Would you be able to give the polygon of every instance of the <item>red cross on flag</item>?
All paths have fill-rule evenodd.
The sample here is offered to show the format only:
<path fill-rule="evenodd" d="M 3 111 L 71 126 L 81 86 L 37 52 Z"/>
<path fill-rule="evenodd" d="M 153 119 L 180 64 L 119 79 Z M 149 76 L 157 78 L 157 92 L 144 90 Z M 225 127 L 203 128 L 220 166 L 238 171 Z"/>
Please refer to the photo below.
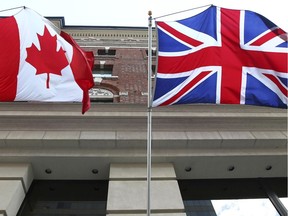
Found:
<path fill-rule="evenodd" d="M 88 91 L 94 84 L 92 73 L 91 61 L 94 61 L 94 56 L 90 55 L 90 60 L 86 54 L 69 35 L 64 32 L 57 33 L 57 30 L 51 22 L 29 8 L 23 8 L 20 12 L 13 16 L 0 19 L 0 102 L 15 101 L 32 101 L 55 102 L 82 102 L 83 106 L 82 113 L 84 113 L 90 108 L 90 101 Z"/>

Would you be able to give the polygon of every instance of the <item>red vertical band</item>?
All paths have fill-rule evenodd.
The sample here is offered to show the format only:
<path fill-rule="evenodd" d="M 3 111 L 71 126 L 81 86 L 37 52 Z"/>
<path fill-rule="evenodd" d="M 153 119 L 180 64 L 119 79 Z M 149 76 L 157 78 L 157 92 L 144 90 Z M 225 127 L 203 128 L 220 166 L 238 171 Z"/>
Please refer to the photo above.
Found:
<path fill-rule="evenodd" d="M 20 43 L 18 26 L 16 20 L 12 16 L 7 18 L 0 19 L 0 50 L 1 48 L 0 55 L 0 101 L 14 101 L 17 91 L 17 77 L 19 69 L 20 53 Z"/>

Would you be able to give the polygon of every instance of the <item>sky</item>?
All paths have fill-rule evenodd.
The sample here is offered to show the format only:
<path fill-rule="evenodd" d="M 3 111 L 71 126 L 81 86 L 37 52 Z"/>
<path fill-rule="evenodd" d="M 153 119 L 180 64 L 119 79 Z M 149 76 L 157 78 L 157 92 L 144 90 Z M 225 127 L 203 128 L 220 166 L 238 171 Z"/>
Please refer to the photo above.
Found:
<path fill-rule="evenodd" d="M 192 9 L 211 4 L 227 8 L 236 9 L 245 9 L 254 11 L 264 16 L 286 31 L 288 33 L 288 19 L 287 6 L 283 4 L 283 0 L 175 0 L 93 0 L 40 0 L 1 0 L 0 11 L 11 8 L 22 6 L 26 6 L 36 11 L 44 16 L 64 16 L 66 25 L 118 26 L 148 26 L 148 11 L 152 10 L 152 17 L 155 18 L 165 15 L 181 11 Z M 0 13 L 0 16 L 7 16 L 12 15 L 18 11 L 17 10 L 12 11 Z M 195 14 L 201 11 L 199 10 L 194 10 L 187 12 L 187 16 Z M 174 16 L 167 17 L 164 18 L 167 19 L 174 20 L 178 18 Z M 186 12 L 180 15 L 186 15 Z"/>

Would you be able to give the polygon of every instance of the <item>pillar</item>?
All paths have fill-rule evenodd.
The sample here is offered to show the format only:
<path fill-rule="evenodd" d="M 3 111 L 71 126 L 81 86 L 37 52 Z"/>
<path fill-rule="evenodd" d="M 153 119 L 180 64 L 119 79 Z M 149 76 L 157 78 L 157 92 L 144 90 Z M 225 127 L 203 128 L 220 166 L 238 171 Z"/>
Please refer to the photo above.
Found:
<path fill-rule="evenodd" d="M 30 164 L 0 164 L 0 216 L 16 216 L 17 213 L 21 205 L 30 186 L 33 180 L 33 176 L 32 169 Z"/>
<path fill-rule="evenodd" d="M 137 216 L 145 216 L 147 207 L 147 171 L 146 164 L 111 164 L 110 169 L 107 208 L 107 216 L 122 216 L 126 215 Z M 152 167 L 151 196 L 151 216 L 186 216 L 184 206 L 173 165 L 169 163 L 165 163 L 161 164 L 153 164 Z"/>

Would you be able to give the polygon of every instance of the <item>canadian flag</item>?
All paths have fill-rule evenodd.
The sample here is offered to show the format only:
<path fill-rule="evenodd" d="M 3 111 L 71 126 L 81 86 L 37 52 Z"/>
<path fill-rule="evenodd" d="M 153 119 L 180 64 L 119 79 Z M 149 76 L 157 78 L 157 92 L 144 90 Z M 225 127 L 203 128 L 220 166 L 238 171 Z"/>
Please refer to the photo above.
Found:
<path fill-rule="evenodd" d="M 90 107 L 89 90 L 94 84 L 92 73 L 92 68 L 94 60 L 94 54 L 84 52 L 69 35 L 62 31 L 58 34 L 54 25 L 48 20 L 31 9 L 25 7 L 20 12 L 13 16 L 0 19 L 0 101 L 4 102 L 11 101 L 33 101 L 56 102 L 82 102 L 83 106 L 82 111 L 83 115 Z"/>

